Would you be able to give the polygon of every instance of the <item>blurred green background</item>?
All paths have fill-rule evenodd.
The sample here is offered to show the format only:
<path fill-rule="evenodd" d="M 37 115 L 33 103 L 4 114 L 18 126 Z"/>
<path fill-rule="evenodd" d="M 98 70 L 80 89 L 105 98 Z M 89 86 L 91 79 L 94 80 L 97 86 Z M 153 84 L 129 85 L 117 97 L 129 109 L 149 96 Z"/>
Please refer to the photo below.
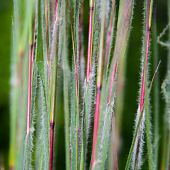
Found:
<path fill-rule="evenodd" d="M 125 89 L 125 93 L 124 110 L 122 124 L 122 130 L 121 147 L 119 160 L 120 170 L 124 168 L 128 153 L 131 143 L 133 134 L 134 120 L 137 108 L 137 103 L 139 86 L 140 72 L 140 62 L 142 42 L 143 18 L 143 0 L 136 0 L 134 11 L 134 15 L 132 23 L 132 27 L 130 39 L 129 46 L 127 61 L 127 70 L 125 80 L 126 80 Z M 5 164 L 5 169 L 8 169 L 8 160 L 9 138 L 9 106 L 10 74 L 10 54 L 11 28 L 12 24 L 13 2 L 12 0 L 0 0 L 0 170 L 2 170 Z M 154 0 L 154 11 L 156 8 L 156 19 L 158 28 L 157 33 L 159 35 L 168 23 L 167 18 L 167 0 Z M 162 61 L 159 69 L 160 77 L 159 81 L 161 86 L 166 74 L 167 52 L 167 48 L 159 46 L 158 44 L 159 58 Z M 160 101 L 161 105 L 159 113 L 160 117 L 160 149 L 161 151 L 162 132 L 163 134 L 162 126 L 164 111 L 164 103 L 163 96 L 160 89 Z M 85 1 L 84 22 L 84 34 L 85 42 L 87 45 L 88 23 L 88 1 L 89 0 Z M 59 140 L 58 146 L 62 144 L 58 152 L 62 155 L 57 157 L 57 161 L 64 165 L 64 147 L 63 140 L 64 134 L 61 134 L 61 143 Z M 150 67 L 150 79 L 153 77 L 154 70 L 151 63 Z M 150 102 L 152 106 L 153 98 L 152 89 L 151 94 L 151 98 Z M 161 40 L 167 41 L 167 33 Z M 149 107 L 153 118 L 154 116 L 152 107 Z M 152 51 L 150 54 L 150 64 L 152 61 Z M 60 132 L 64 132 L 63 128 Z M 151 45 L 153 44 L 151 39 Z M 155 128 L 153 126 L 152 130 Z M 87 53 L 85 50 L 85 54 Z"/>
<path fill-rule="evenodd" d="M 9 96 L 10 84 L 9 86 L 10 78 L 10 48 L 11 34 L 12 16 L 13 6 L 13 1 L 11 0 L 0 0 L 0 61 L 0 110 L 0 169 L 3 170 L 3 164 L 7 165 L 8 164 L 8 160 L 9 140 Z M 4 168 L 7 169 L 7 166 Z"/>

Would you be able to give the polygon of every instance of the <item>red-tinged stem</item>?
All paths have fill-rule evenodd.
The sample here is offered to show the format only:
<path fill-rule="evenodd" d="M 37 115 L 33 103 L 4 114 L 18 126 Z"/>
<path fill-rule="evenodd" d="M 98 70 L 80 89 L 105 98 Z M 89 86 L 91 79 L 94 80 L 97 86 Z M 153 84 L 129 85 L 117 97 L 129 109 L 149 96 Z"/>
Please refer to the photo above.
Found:
<path fill-rule="evenodd" d="M 47 49 L 47 58 L 48 72 L 48 77 L 50 73 L 49 59 L 49 43 L 48 30 L 48 9 L 47 0 L 45 0 L 45 11 L 46 25 L 46 35 Z"/>
<path fill-rule="evenodd" d="M 82 0 L 81 3 L 81 7 L 79 11 L 79 68 L 81 69 L 80 65 L 81 64 L 82 54 L 83 53 L 82 48 L 82 29 L 83 15 L 83 10 L 84 0 Z M 80 69 L 80 73 L 81 71 Z"/>
<path fill-rule="evenodd" d="M 35 34 L 36 36 L 35 29 L 35 21 L 34 23 L 34 33 L 33 46 L 32 59 L 32 66 L 34 69 L 34 59 L 35 47 Z"/>
<path fill-rule="evenodd" d="M 142 87 L 141 97 L 140 108 L 140 113 L 141 113 L 144 102 L 145 88 L 145 75 L 144 77 L 145 73 L 145 64 L 144 62 L 143 74 Z"/>
<path fill-rule="evenodd" d="M 96 103 L 95 108 L 94 125 L 93 138 L 93 142 L 92 157 L 91 168 L 92 170 L 95 166 L 96 156 L 96 148 L 98 133 L 99 116 L 100 108 L 100 101 L 102 85 L 103 73 L 103 55 L 104 43 L 105 25 L 105 8 L 106 4 L 105 1 L 104 1 L 102 9 L 102 16 L 101 25 L 100 40 L 99 53 L 97 69 L 97 80 L 96 82 L 97 86 Z M 92 6 L 93 2 L 94 1 L 90 1 L 90 6 Z"/>
<path fill-rule="evenodd" d="M 28 76 L 28 93 L 27 108 L 27 125 L 26 132 L 26 136 L 28 136 L 30 128 L 30 124 L 31 110 L 31 97 L 32 83 L 32 44 L 30 44 L 29 49 L 29 61 Z"/>
<path fill-rule="evenodd" d="M 53 168 L 53 148 L 54 134 L 54 123 L 50 123 L 50 159 L 49 166 L 49 170 L 52 170 Z"/>
<path fill-rule="evenodd" d="M 116 68 L 117 64 L 117 58 L 118 60 L 117 56 L 114 62 L 112 73 L 112 75 L 111 79 L 109 92 L 108 103 L 110 103 L 110 99 L 112 90 L 115 77 Z"/>
<path fill-rule="evenodd" d="M 146 18 L 147 16 L 147 23 L 148 21 L 147 26 L 147 37 L 146 52 L 146 64 L 148 64 L 148 60 L 149 48 L 150 39 L 151 23 L 151 16 L 152 12 L 151 7 L 153 6 L 150 6 L 150 1 L 147 1 L 147 11 L 146 16 L 147 14 Z M 141 113 L 143 105 L 144 105 L 145 88 L 145 57 L 144 59 L 144 63 L 143 74 L 142 87 L 141 98 L 140 109 L 140 113 Z"/>
<path fill-rule="evenodd" d="M 140 113 L 141 113 L 143 105 L 144 105 L 144 101 L 145 91 L 145 58 L 144 60 L 143 74 L 142 87 L 141 97 L 140 108 Z M 146 55 L 146 61 L 147 59 L 146 64 L 148 64 L 148 57 L 149 49 L 150 35 L 150 30 L 151 30 L 149 26 L 147 33 L 147 40 Z"/>
<path fill-rule="evenodd" d="M 52 73 L 53 78 L 52 76 L 53 80 L 54 78 L 54 82 L 52 81 L 51 83 L 55 83 L 52 85 L 52 89 L 51 104 L 51 108 L 50 123 L 50 151 L 49 166 L 49 170 L 52 170 L 53 168 L 53 147 L 54 137 L 54 133 L 55 117 L 55 110 L 56 94 L 56 74 L 53 75 Z M 55 23 L 54 27 L 55 27 L 58 21 L 58 0 L 56 0 L 55 7 Z M 55 68 L 56 67 L 52 68 L 55 69 Z M 54 38 L 56 38 L 55 36 Z"/>
<path fill-rule="evenodd" d="M 56 0 L 55 7 L 55 23 L 58 19 L 58 0 Z"/>
<path fill-rule="evenodd" d="M 158 69 L 160 65 L 161 61 L 159 61 L 159 62 L 156 69 L 153 77 L 148 90 L 148 94 L 149 94 L 152 86 L 157 73 Z"/>
<path fill-rule="evenodd" d="M 93 4 L 89 6 L 90 13 L 89 20 L 89 25 L 88 40 L 88 48 L 87 61 L 87 65 L 86 80 L 86 86 L 87 84 L 90 73 L 91 67 L 91 50 L 92 52 L 91 48 L 92 36 L 92 25 L 93 11 Z"/>
<path fill-rule="evenodd" d="M 92 164 L 91 168 L 92 170 L 95 165 L 96 147 L 98 132 L 98 125 L 99 121 L 98 123 L 99 118 L 100 104 L 101 90 L 101 86 L 97 87 L 96 103 L 95 110 L 94 126 L 93 137 L 93 143 L 92 158 Z"/>
<path fill-rule="evenodd" d="M 112 7 L 110 20 L 109 25 L 108 31 L 107 42 L 106 50 L 105 61 L 105 70 L 107 67 L 107 63 L 109 51 L 111 36 L 112 27 L 113 23 L 113 19 L 115 10 L 114 11 L 115 7 L 115 0 L 112 2 Z"/>

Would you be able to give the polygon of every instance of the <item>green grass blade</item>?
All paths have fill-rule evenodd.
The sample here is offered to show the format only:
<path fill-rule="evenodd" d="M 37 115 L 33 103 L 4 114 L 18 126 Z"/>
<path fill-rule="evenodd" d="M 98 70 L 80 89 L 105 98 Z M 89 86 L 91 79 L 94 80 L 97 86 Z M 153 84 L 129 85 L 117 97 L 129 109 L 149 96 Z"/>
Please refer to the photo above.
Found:
<path fill-rule="evenodd" d="M 122 67 L 118 67 L 117 87 L 117 95 L 115 105 L 115 115 L 116 119 L 115 124 L 115 138 L 114 140 L 115 148 L 119 153 L 120 135 L 121 125 L 121 121 L 123 106 L 123 102 L 124 82 L 126 63 L 126 58 L 127 44 L 130 33 L 130 31 L 131 27 L 130 27 L 132 19 L 134 2 L 133 0 L 132 1 L 126 0 L 128 1 L 120 1 L 120 5 L 121 5 L 118 17 L 118 22 L 117 27 L 118 29 L 116 37 L 116 42 L 115 46 L 117 46 L 118 51 L 117 50 L 113 51 L 115 52 L 115 58 L 117 54 L 118 56 L 118 64 L 122 65 L 120 66 Z M 126 26 L 127 24 L 128 21 L 128 26 Z M 120 37 L 123 37 L 122 40 Z M 119 38 L 120 38 L 120 42 L 119 43 Z M 127 12 L 122 12 L 125 11 Z M 119 50 L 119 53 L 116 52 L 118 52 Z"/>
<path fill-rule="evenodd" d="M 102 11 L 101 27 L 100 36 L 99 53 L 97 68 L 97 75 L 96 90 L 97 88 L 96 99 L 95 111 L 94 122 L 93 140 L 92 158 L 91 167 L 91 169 L 95 169 L 98 167 L 96 166 L 97 164 L 95 163 L 99 161 L 96 159 L 97 155 L 97 146 L 98 130 L 99 123 L 100 107 L 100 100 L 102 87 L 103 71 L 103 52 L 104 44 L 105 26 L 105 19 L 106 5 L 106 1 L 103 2 Z"/>
<path fill-rule="evenodd" d="M 146 79 L 145 84 L 145 99 L 146 103 L 145 101 L 146 117 L 146 131 L 147 143 L 148 157 L 149 169 L 151 170 L 155 167 L 153 167 L 152 148 L 151 139 L 150 120 L 149 112 L 148 95 L 148 90 L 147 73 L 148 75 L 147 70 L 148 69 L 147 64 L 148 54 L 150 37 L 149 38 L 150 34 L 151 24 L 152 14 L 152 10 L 153 0 L 148 0 L 147 2 L 146 11 L 148 12 L 148 16 L 146 13 L 146 19 L 147 17 L 146 21 L 148 21 L 146 28 L 148 33 L 147 36 L 147 43 L 148 43 L 146 47 L 145 60 L 145 81 Z"/>
<path fill-rule="evenodd" d="M 83 120 L 84 122 L 83 126 L 84 132 L 83 130 L 84 135 L 82 136 L 84 136 L 83 141 L 84 139 L 84 169 L 86 169 L 89 163 L 87 162 L 89 153 L 88 148 L 90 145 L 90 141 L 89 143 L 90 137 L 91 132 L 92 134 L 92 129 L 90 127 L 92 126 L 93 114 L 94 110 L 94 106 L 95 96 L 96 98 L 95 92 L 96 72 L 96 61 L 94 61 L 91 69 L 91 73 L 89 78 L 88 81 L 87 85 L 85 86 L 84 93 L 84 116 Z"/>
<path fill-rule="evenodd" d="M 16 63 L 17 58 L 15 54 L 17 52 L 15 43 L 14 38 L 15 37 L 14 30 L 14 25 L 13 27 L 13 32 L 12 45 L 12 49 L 13 53 L 11 55 L 11 78 L 10 82 L 11 86 L 10 97 L 10 141 L 9 158 L 9 166 L 11 169 L 15 168 L 16 149 L 16 136 L 17 118 L 17 110 L 19 99 L 19 84 L 17 82 L 17 61 Z M 14 12 L 15 10 L 15 6 L 14 7 Z M 15 5 L 15 3 L 13 4 Z"/>
<path fill-rule="evenodd" d="M 107 43 L 106 47 L 105 58 L 105 68 L 106 78 L 109 70 L 110 57 L 111 53 L 111 48 L 113 40 L 114 29 L 115 15 L 115 7 L 116 3 L 115 0 L 113 0 L 112 3 L 112 7 L 110 17 L 109 25 L 107 35 L 107 40 L 106 44 Z"/>
<path fill-rule="evenodd" d="M 65 122 L 65 147 L 66 163 L 66 170 L 70 170 L 70 157 L 69 138 L 69 99 L 69 87 L 68 89 L 69 81 L 69 72 L 68 59 L 67 44 L 66 29 L 67 31 L 66 20 L 66 5 L 64 0 L 63 7 L 63 62 L 64 78 L 64 106 Z"/>
<path fill-rule="evenodd" d="M 28 72 L 28 60 L 29 46 L 27 42 L 27 47 L 25 49 L 25 54 L 23 58 L 23 65 L 21 81 L 22 84 L 21 87 L 19 94 L 19 102 L 20 104 L 18 108 L 18 114 L 19 120 L 17 120 L 21 123 L 18 123 L 18 129 L 21 129 L 18 131 L 17 140 L 18 140 L 17 144 L 18 146 L 17 150 L 16 164 L 16 168 L 17 170 L 21 170 L 24 166 L 25 154 L 24 156 L 25 143 L 25 139 L 26 123 L 27 117 L 26 119 L 26 114 L 22 114 L 25 113 L 27 113 L 27 94 L 28 76 L 27 78 Z"/>
<path fill-rule="evenodd" d="M 154 153 L 154 162 L 155 170 L 159 169 L 158 168 L 158 159 L 159 143 L 158 141 L 159 137 L 159 73 L 157 73 L 157 76 L 156 74 L 154 85 L 155 85 L 154 90 L 154 142 L 155 146 Z M 153 66 L 155 70 L 156 69 L 158 61 L 158 50 L 156 42 L 157 36 L 157 32 L 156 15 L 156 11 L 154 11 L 155 16 L 154 14 L 153 25 L 153 52 L 154 58 L 154 62 Z"/>
<path fill-rule="evenodd" d="M 42 108 L 42 124 L 43 122 L 42 131 L 42 135 L 43 133 L 42 139 L 46 139 L 43 141 L 43 145 L 44 149 L 43 152 L 43 156 L 41 156 L 42 159 L 43 157 L 44 169 L 48 169 L 49 163 L 49 125 L 49 121 L 47 115 L 47 73 L 45 70 L 46 67 L 44 63 L 45 60 L 44 57 L 46 53 L 44 51 L 44 38 L 43 34 L 44 34 L 42 27 L 43 17 L 42 8 L 43 6 L 41 1 L 39 0 L 38 1 L 38 30 L 37 43 L 36 50 L 36 55 L 35 57 L 39 75 L 40 75 L 40 86 L 41 90 Z"/>
<path fill-rule="evenodd" d="M 37 79 L 37 70 L 36 65 L 34 65 L 35 67 L 33 68 L 32 89 L 31 105 L 31 113 L 30 128 L 29 134 L 26 144 L 27 142 L 26 147 L 26 169 L 30 169 L 32 168 L 33 152 L 33 151 L 35 148 L 33 141 L 34 131 L 35 127 L 34 126 L 35 123 L 34 122 L 36 116 L 35 111 L 35 103 L 36 95 Z"/>
<path fill-rule="evenodd" d="M 45 97 L 47 92 L 47 87 L 45 79 L 46 76 L 45 75 L 44 66 L 45 68 L 44 64 L 43 51 L 43 35 L 41 34 L 43 34 L 42 30 L 43 32 L 42 27 L 42 11 L 41 7 L 42 5 L 40 0 L 38 0 L 38 25 L 37 36 L 38 34 L 37 39 L 37 47 L 36 45 L 37 54 L 35 58 L 36 58 L 37 67 L 39 72 L 39 73 L 42 83 L 44 91 L 45 91 L 44 93 Z"/>
<path fill-rule="evenodd" d="M 42 83 L 42 81 L 40 81 L 41 94 L 42 104 L 42 121 L 43 127 L 42 125 L 43 137 L 42 137 L 44 144 L 43 142 L 44 148 L 44 157 L 43 155 L 44 161 L 43 159 L 44 163 L 44 169 L 48 169 L 49 165 L 49 123 L 47 115 L 47 104 L 45 96 L 44 89 Z"/>
<path fill-rule="evenodd" d="M 139 127 L 141 123 L 142 118 L 144 113 L 144 110 L 143 107 L 139 118 L 138 121 L 135 131 L 134 135 L 130 149 L 127 160 L 125 168 L 125 170 L 129 170 L 130 169 L 130 165 L 133 152 L 134 148 L 138 133 Z"/>
<path fill-rule="evenodd" d="M 110 102 L 106 108 L 104 115 L 104 120 L 102 130 L 103 130 L 102 132 L 100 146 L 100 150 L 102 150 L 102 152 L 99 152 L 99 160 L 101 160 L 100 166 L 100 170 L 106 169 L 105 168 L 105 163 L 106 165 L 105 161 L 107 157 L 108 145 L 110 134 L 111 126 L 112 116 L 113 110 L 113 106 Z"/>
<path fill-rule="evenodd" d="M 41 146 L 40 149 L 39 161 L 38 168 L 39 170 L 43 170 L 44 166 L 44 149 L 43 140 L 42 140 L 44 135 L 42 131 L 42 136 L 40 142 L 41 140 L 40 145 Z"/>
<path fill-rule="evenodd" d="M 76 118 L 75 101 L 76 103 L 75 98 L 76 94 L 75 87 L 75 80 L 74 82 L 75 78 L 74 73 L 72 73 L 72 88 L 71 92 L 72 90 L 71 99 L 71 116 L 70 129 L 70 133 L 71 149 L 71 169 L 76 169 L 76 140 L 75 136 L 76 132 Z"/>

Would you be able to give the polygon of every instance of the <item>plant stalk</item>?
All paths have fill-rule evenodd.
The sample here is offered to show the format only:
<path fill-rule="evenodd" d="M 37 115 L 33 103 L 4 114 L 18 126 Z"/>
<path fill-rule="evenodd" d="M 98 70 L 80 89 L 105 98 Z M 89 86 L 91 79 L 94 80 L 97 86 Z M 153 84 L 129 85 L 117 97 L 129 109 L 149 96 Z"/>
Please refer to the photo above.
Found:
<path fill-rule="evenodd" d="M 52 68 L 52 72 L 51 70 L 52 75 L 51 80 L 52 85 L 51 90 L 51 99 L 50 106 L 51 104 L 50 113 L 51 111 L 50 116 L 50 149 L 49 166 L 49 170 L 52 170 L 53 168 L 53 151 L 54 135 L 55 118 L 56 102 L 56 95 L 57 73 L 57 59 L 56 52 L 53 52 L 56 50 L 57 38 L 57 29 L 58 15 L 58 0 L 56 0 L 55 7 L 55 19 L 54 28 L 53 41 L 52 54 L 51 59 L 53 59 Z"/>
<path fill-rule="evenodd" d="M 100 102 L 102 86 L 103 70 L 103 64 L 104 42 L 105 24 L 105 12 L 106 2 L 104 1 L 102 9 L 102 19 L 101 24 L 100 41 L 99 56 L 98 60 L 97 71 L 97 84 L 96 89 L 97 87 L 96 102 L 95 110 L 94 123 L 93 139 L 93 143 L 92 156 L 91 168 L 92 170 L 95 166 L 97 160 L 96 159 L 96 149 L 98 134 L 99 115 L 100 111 Z M 91 3 L 90 5 L 92 5 L 92 0 Z"/>
<path fill-rule="evenodd" d="M 30 127 L 31 110 L 31 99 L 32 83 L 32 53 L 33 55 L 32 50 L 33 52 L 32 48 L 33 50 L 32 37 L 32 29 L 30 26 L 30 37 L 29 52 L 29 59 L 28 74 L 28 90 L 27 105 L 27 121 L 26 134 L 26 138 L 27 138 L 29 133 Z M 31 25 L 32 27 L 32 24 Z"/>
<path fill-rule="evenodd" d="M 111 79 L 109 92 L 108 103 L 110 103 L 110 99 L 113 86 L 113 85 L 115 78 L 116 69 L 118 57 L 117 59 L 117 56 L 114 62 L 112 73 L 112 75 Z"/>
<path fill-rule="evenodd" d="M 113 0 L 112 3 L 111 15 L 110 18 L 108 32 L 107 39 L 107 43 L 105 57 L 105 70 L 107 70 L 107 66 L 109 51 L 110 46 L 111 34 L 113 25 L 115 16 L 115 0 Z"/>
<path fill-rule="evenodd" d="M 145 84 L 145 96 L 146 104 L 145 102 L 146 116 L 146 132 L 147 142 L 148 158 L 149 170 L 152 170 L 154 167 L 153 168 L 152 152 L 151 138 L 150 133 L 150 124 L 149 115 L 148 100 L 147 83 L 147 74 L 148 60 L 149 46 L 150 38 L 151 24 L 152 14 L 152 10 L 153 0 L 148 0 L 147 3 L 147 8 L 146 13 L 147 11 L 146 18 L 149 18 L 145 20 L 148 21 L 147 26 L 147 41 L 146 52 L 145 56 L 146 54 L 145 62 L 146 66 L 144 67 L 145 71 L 143 75 L 144 75 L 145 79 L 144 78 Z M 141 108 L 140 109 L 141 111 Z"/>
<path fill-rule="evenodd" d="M 87 61 L 87 65 L 86 80 L 86 84 L 87 86 L 88 79 L 90 75 L 91 65 L 91 61 L 92 47 L 91 49 L 92 45 L 92 26 L 93 20 L 92 22 L 93 16 L 94 1 L 93 0 L 89 0 L 89 9 L 90 13 L 89 18 L 89 25 L 88 40 L 88 48 Z"/>
<path fill-rule="evenodd" d="M 47 59 L 48 73 L 48 82 L 49 80 L 50 69 L 50 65 L 49 60 L 50 62 L 49 55 L 49 42 L 48 29 L 48 9 L 47 0 L 45 0 L 45 13 L 46 27 L 46 36 L 47 50 Z"/>

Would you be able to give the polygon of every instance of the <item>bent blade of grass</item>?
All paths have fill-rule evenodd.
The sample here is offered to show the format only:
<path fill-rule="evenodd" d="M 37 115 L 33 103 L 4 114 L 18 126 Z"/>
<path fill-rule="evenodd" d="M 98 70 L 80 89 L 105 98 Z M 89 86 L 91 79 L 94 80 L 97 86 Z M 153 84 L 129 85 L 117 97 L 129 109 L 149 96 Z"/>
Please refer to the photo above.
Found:
<path fill-rule="evenodd" d="M 170 44 L 168 43 L 166 43 L 160 40 L 161 38 L 170 27 L 170 21 L 169 23 L 163 30 L 161 34 L 160 32 L 160 34 L 157 38 L 157 42 L 161 45 L 163 46 L 170 47 Z"/>

